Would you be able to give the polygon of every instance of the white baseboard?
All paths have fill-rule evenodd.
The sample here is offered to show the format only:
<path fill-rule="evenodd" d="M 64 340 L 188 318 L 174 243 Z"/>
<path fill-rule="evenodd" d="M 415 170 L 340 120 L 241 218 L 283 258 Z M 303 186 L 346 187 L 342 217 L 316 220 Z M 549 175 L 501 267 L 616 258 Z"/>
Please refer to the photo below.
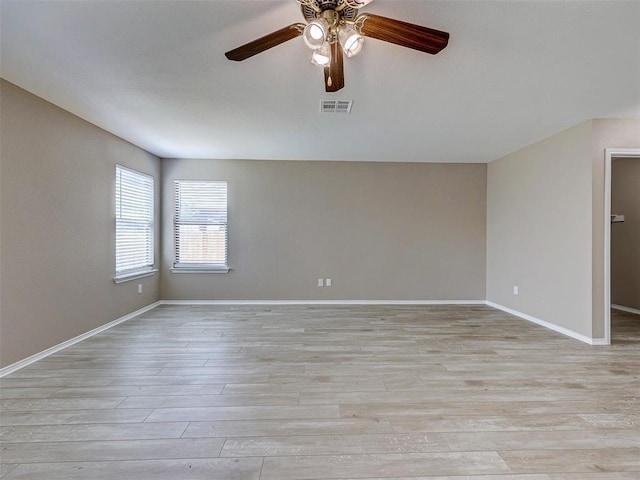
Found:
<path fill-rule="evenodd" d="M 158 301 L 117 319 L 113 321 L 73 338 L 17 362 L 0 369 L 0 378 L 15 372 L 46 357 L 59 352 L 64 349 L 77 343 L 100 333 L 150 310 L 162 303 Z"/>
<path fill-rule="evenodd" d="M 441 305 L 484 305 L 487 303 L 483 300 L 161 300 L 159 304 L 166 305 L 339 305 Z"/>
<path fill-rule="evenodd" d="M 605 338 L 595 338 L 589 337 L 574 331 L 537 318 L 490 301 L 486 301 L 487 305 L 539 325 L 590 345 L 608 345 Z"/>
<path fill-rule="evenodd" d="M 633 314 L 640 315 L 640 310 L 632 308 L 614 304 L 613 305 L 612 303 L 611 308 Z"/>

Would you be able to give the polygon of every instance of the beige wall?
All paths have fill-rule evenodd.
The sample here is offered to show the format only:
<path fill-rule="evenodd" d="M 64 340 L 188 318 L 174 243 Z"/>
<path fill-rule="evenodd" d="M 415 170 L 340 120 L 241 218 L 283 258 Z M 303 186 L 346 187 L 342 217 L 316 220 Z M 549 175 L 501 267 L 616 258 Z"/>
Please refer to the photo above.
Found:
<path fill-rule="evenodd" d="M 606 148 L 640 148 L 640 120 L 593 119 L 490 163 L 488 167 L 487 240 L 487 300 L 497 303 L 592 338 L 604 338 L 604 177 Z M 513 285 L 520 286 L 520 295 L 513 295 Z"/>
<path fill-rule="evenodd" d="M 593 242 L 592 263 L 593 271 L 593 334 L 594 338 L 604 337 L 605 326 L 604 317 L 604 305 L 605 301 L 604 288 L 604 253 L 605 219 L 604 214 L 605 194 L 605 149 L 610 148 L 640 148 L 640 120 L 613 120 L 597 119 L 592 121 L 593 127 L 591 149 L 591 155 L 593 167 L 593 194 L 592 198 L 593 214 L 593 223 L 592 228 Z"/>
<path fill-rule="evenodd" d="M 487 244 L 487 300 L 590 337 L 591 333 L 591 193 L 592 187 L 590 153 L 591 141 L 591 122 L 589 121 L 490 163 L 488 167 Z M 519 286 L 519 295 L 513 295 L 513 285 Z"/>
<path fill-rule="evenodd" d="M 484 300 L 485 291 L 486 165 L 323 162 L 175 160 L 163 160 L 163 208 L 166 217 L 163 224 L 162 299 L 305 300 Z M 229 181 L 229 274 L 174 274 L 170 272 L 173 255 L 172 233 L 173 179 L 213 179 Z M 333 286 L 320 288 L 315 285 L 320 277 L 333 279 Z"/>
<path fill-rule="evenodd" d="M 640 158 L 625 158 L 612 161 L 612 213 L 625 215 L 625 222 L 612 224 L 611 229 L 611 303 L 640 310 Z"/>
<path fill-rule="evenodd" d="M 114 285 L 114 194 L 115 164 L 119 163 L 153 175 L 156 179 L 158 207 L 160 162 L 156 157 L 5 81 L 0 82 L 1 193 L 0 242 L 1 248 L 0 271 L 1 292 L 0 307 L 0 366 L 6 366 L 130 313 L 159 299 L 159 276 L 118 285 Z M 143 283 L 144 293 L 137 295 L 137 283 Z"/>

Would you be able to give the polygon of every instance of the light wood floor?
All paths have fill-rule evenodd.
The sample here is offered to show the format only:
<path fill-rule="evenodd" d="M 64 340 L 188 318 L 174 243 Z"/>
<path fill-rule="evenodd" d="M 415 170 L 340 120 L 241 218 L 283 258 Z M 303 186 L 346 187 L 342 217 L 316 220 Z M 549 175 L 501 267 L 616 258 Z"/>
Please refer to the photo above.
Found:
<path fill-rule="evenodd" d="M 163 306 L 19 371 L 1 380 L 1 476 L 7 479 L 212 480 L 365 479 L 500 480 L 640 480 L 640 317 L 614 313 L 614 346 L 592 347 L 487 307 L 257 307 Z"/>

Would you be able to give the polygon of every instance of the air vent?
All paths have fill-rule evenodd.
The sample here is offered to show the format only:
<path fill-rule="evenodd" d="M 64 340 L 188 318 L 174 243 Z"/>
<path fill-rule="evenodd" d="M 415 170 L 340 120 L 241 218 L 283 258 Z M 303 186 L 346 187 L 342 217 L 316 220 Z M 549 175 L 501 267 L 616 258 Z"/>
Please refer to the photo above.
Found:
<path fill-rule="evenodd" d="M 349 101 L 341 100 L 320 100 L 320 109 L 321 113 L 350 113 L 352 108 L 353 100 L 347 100 Z"/>

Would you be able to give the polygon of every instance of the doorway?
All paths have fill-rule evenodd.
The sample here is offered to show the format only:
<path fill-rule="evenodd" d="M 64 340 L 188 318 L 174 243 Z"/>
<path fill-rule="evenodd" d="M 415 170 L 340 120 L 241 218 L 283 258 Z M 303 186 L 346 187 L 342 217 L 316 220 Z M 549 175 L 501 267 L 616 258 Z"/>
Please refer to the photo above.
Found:
<path fill-rule="evenodd" d="M 611 313 L 612 301 L 612 219 L 617 223 L 622 223 L 623 218 L 619 216 L 614 220 L 611 214 L 624 215 L 624 212 L 612 212 L 612 197 L 613 163 L 617 160 L 623 160 L 632 159 L 635 161 L 640 161 L 640 149 L 607 149 L 605 153 L 605 247 L 604 277 L 605 292 L 604 310 L 605 308 L 605 343 L 610 345 L 612 337 L 611 327 L 612 321 L 612 313 Z M 616 319 L 623 322 L 626 320 L 623 314 L 619 315 L 617 312 L 624 312 L 620 307 L 624 308 L 631 311 L 626 312 L 629 315 L 633 315 L 639 312 L 634 308 L 630 308 L 616 304 Z"/>

